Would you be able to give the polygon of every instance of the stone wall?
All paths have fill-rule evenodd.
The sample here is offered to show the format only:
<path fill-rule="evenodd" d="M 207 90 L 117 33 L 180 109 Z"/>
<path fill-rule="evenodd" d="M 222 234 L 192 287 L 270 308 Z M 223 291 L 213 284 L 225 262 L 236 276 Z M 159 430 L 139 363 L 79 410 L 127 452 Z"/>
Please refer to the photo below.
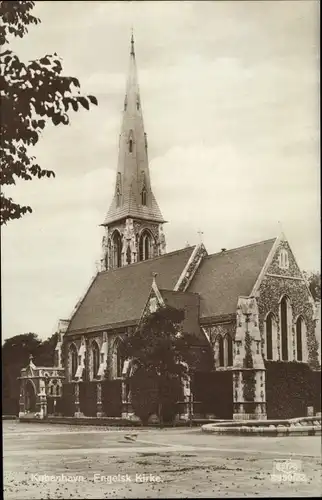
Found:
<path fill-rule="evenodd" d="M 273 313 L 275 317 L 277 330 L 277 343 L 279 347 L 281 343 L 279 302 L 282 296 L 286 295 L 290 301 L 292 312 L 291 338 L 289 345 L 292 346 L 291 359 L 294 359 L 295 349 L 295 324 L 298 317 L 302 315 L 305 324 L 307 335 L 307 343 L 308 361 L 312 367 L 318 368 L 319 364 L 318 359 L 317 344 L 315 334 L 314 304 L 313 299 L 305 283 L 302 279 L 301 273 L 287 242 L 282 241 L 276 252 L 274 257 L 260 286 L 257 300 L 259 312 L 259 324 L 261 335 L 262 352 L 265 356 L 265 340 L 264 336 L 265 328 L 264 322 L 266 317 L 269 312 Z M 281 269 L 279 266 L 279 253 L 282 248 L 286 249 L 289 257 L 289 265 L 288 269 Z M 278 359 L 281 359 L 280 349 L 278 349 Z"/>

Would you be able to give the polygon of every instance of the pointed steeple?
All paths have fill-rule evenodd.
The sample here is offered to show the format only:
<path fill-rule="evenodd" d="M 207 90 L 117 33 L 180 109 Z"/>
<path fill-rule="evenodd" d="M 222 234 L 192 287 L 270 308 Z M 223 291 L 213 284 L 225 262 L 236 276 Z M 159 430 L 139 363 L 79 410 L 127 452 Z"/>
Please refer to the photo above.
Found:
<path fill-rule="evenodd" d="M 148 155 L 147 137 L 144 128 L 143 118 L 137 73 L 133 31 L 131 36 L 129 68 L 126 89 L 119 145 L 119 151 L 115 190 L 112 202 L 103 224 L 105 226 L 124 218 L 142 219 L 161 223 L 165 222 L 158 206 L 151 188 Z"/>

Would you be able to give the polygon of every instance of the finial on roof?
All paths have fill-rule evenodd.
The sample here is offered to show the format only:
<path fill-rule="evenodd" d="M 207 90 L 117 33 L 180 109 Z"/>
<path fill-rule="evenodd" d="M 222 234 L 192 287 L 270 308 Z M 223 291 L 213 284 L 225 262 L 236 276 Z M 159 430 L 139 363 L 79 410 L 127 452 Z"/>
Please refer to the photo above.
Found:
<path fill-rule="evenodd" d="M 202 242 L 202 235 L 204 234 L 203 231 L 202 231 L 199 229 L 198 233 L 200 241 L 201 244 Z"/>
<path fill-rule="evenodd" d="M 158 273 L 153 272 L 152 274 L 153 278 L 153 283 L 156 283 L 156 278 L 158 274 Z"/>
<path fill-rule="evenodd" d="M 279 220 L 278 219 L 279 235 L 279 236 L 281 240 L 285 240 L 286 239 L 285 234 L 283 229 L 283 225 L 281 221 Z"/>
<path fill-rule="evenodd" d="M 134 56 L 135 56 L 134 45 L 134 41 L 133 26 L 131 29 L 131 50 L 130 54 Z"/>

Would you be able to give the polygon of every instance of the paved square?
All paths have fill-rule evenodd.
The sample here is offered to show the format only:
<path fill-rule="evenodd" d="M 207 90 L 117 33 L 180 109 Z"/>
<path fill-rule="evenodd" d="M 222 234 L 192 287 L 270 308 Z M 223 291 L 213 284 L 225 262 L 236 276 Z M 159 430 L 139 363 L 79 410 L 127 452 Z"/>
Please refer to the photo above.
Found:
<path fill-rule="evenodd" d="M 3 421 L 4 489 L 5 500 L 34 499 L 64 499 L 145 498 L 170 497 L 185 498 L 190 497 L 321 496 L 321 454 L 319 437 L 289 437 L 283 438 L 261 437 L 241 437 L 219 436 L 203 434 L 199 429 L 154 429 L 118 430 L 114 428 L 32 424 Z M 295 481 L 273 482 L 275 460 L 293 458 L 300 467 L 306 481 Z M 137 434 L 131 441 L 125 436 Z"/>

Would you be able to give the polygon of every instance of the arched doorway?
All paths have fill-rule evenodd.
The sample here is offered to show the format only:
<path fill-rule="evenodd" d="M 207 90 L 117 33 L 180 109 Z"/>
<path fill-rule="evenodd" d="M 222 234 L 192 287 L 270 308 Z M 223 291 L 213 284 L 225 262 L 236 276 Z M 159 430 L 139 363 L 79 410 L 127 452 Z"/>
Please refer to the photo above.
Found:
<path fill-rule="evenodd" d="M 36 412 L 36 390 L 34 384 L 29 380 L 27 380 L 25 386 L 25 411 L 32 412 Z"/>

